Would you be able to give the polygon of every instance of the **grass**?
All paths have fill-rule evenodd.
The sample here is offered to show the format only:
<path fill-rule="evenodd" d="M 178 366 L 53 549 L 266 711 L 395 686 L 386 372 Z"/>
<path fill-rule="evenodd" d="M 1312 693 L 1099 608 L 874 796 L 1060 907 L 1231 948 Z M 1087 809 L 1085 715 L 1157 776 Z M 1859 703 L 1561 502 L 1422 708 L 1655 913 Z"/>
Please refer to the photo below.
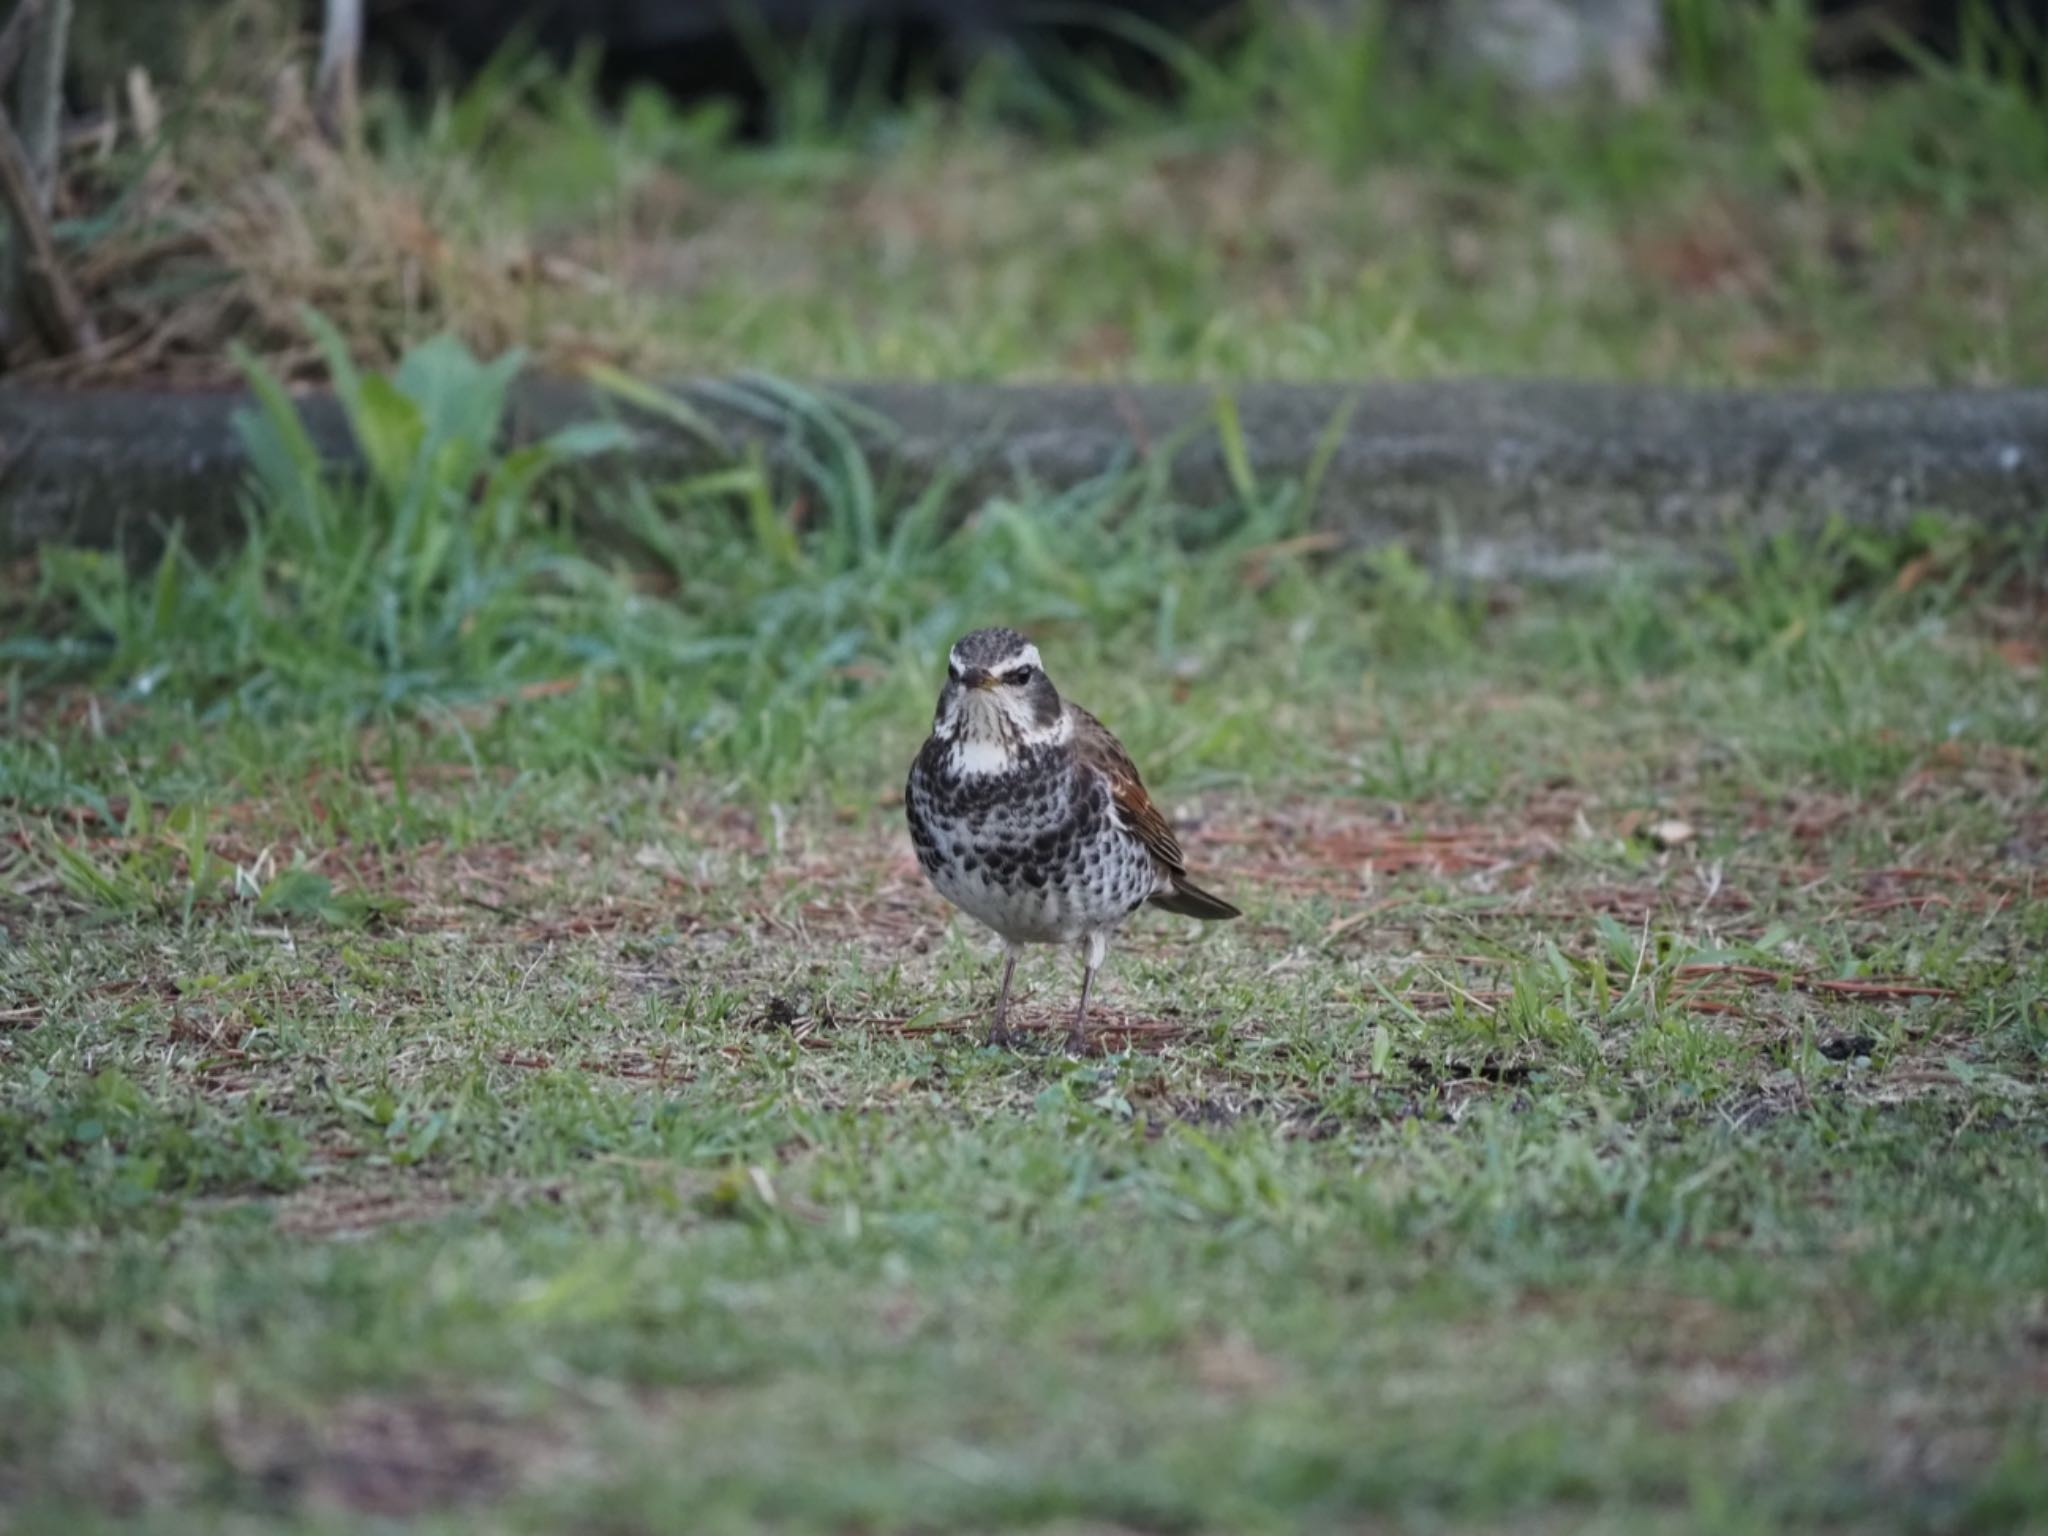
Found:
<path fill-rule="evenodd" d="M 560 368 L 603 357 L 649 372 L 761 369 L 791 377 L 1302 379 L 1528 373 L 1720 384 L 2035 383 L 2047 377 L 2048 123 L 2018 44 L 1980 40 L 1953 63 L 1917 57 L 1901 80 L 1826 80 L 1809 62 L 1814 25 L 1800 4 L 1677 6 L 1669 81 L 1650 101 L 1531 104 L 1451 79 L 1419 79 L 1381 24 L 1335 29 L 1299 14 L 1260 16 L 1239 45 L 1202 57 L 1164 37 L 1142 39 L 1180 91 L 1171 107 L 1132 94 L 1086 62 L 992 62 L 958 96 L 834 97 L 829 56 L 803 52 L 774 66 L 765 141 L 741 141 L 718 108 L 682 110 L 647 88 L 601 104 L 589 64 L 564 73 L 512 52 L 470 85 L 422 104 L 375 97 L 361 148 L 336 154 L 274 85 L 280 51 L 260 0 L 242 0 L 204 35 L 190 79 L 165 85 L 166 127 L 80 169 L 66 231 L 117 345 L 100 372 L 218 379 L 232 337 L 294 374 L 319 372 L 324 357 L 298 318 L 308 302 L 334 318 L 357 355 L 388 360 L 446 328 L 487 354 L 523 345 Z"/>
<path fill-rule="evenodd" d="M 782 396 L 817 446 L 808 483 L 773 487 L 746 470 L 683 486 L 584 486 L 571 441 L 523 477 L 473 447 L 495 379 L 438 342 L 423 363 L 356 381 L 358 430 L 393 445 L 361 487 L 290 473 L 288 406 L 250 419 L 261 478 L 238 550 L 140 571 L 53 552 L 12 596 L 0 825 L 0 1502 L 15 1529 L 474 1529 L 729 1530 L 2040 1530 L 2048 1516 L 2048 1132 L 2041 555 L 1929 521 L 1910 538 L 1746 550 L 1722 577 L 1572 591 L 1449 588 L 1391 552 L 1305 550 L 1287 486 L 1221 508 L 1170 505 L 1140 477 L 982 509 L 962 525 L 867 478 L 805 395 Z M 980 1046 L 994 957 L 919 881 L 896 801 L 953 633 L 995 619 L 1031 628 L 1061 684 L 1122 732 L 1212 882 L 1248 910 L 1221 930 L 1143 918 L 1116 948 L 1093 1055 Z M 1021 1012 L 1050 1044 L 1072 999 L 1069 956 L 1030 961 Z M 595 520 L 638 541 L 614 563 L 573 536 Z"/>
<path fill-rule="evenodd" d="M 810 454 L 799 485 L 746 466 L 681 484 L 589 479 L 606 433 L 574 433 L 512 463 L 488 449 L 510 343 L 550 363 L 940 376 L 1310 377 L 1518 370 L 1697 381 L 2038 381 L 2044 119 L 1996 54 L 1867 89 L 1820 85 L 1799 8 L 1684 6 L 1677 75 L 1657 101 L 1526 110 L 1404 80 L 1370 30 L 1334 39 L 1276 21 L 1218 67 L 1190 61 L 1171 117 L 1080 74 L 1085 114 L 997 73 L 956 102 L 832 108 L 813 60 L 790 68 L 764 145 L 642 94 L 601 112 L 587 84 L 515 60 L 424 115 L 378 99 L 362 151 L 328 152 L 265 90 L 172 90 L 164 140 L 76 178 L 65 231 L 134 371 L 256 379 L 245 540 L 137 570 L 87 553 L 44 550 L 0 590 L 0 1522 L 25 1530 L 670 1529 L 1125 1530 L 2048 1530 L 2048 953 L 2041 551 L 1946 526 L 1732 551 L 1726 572 L 1673 584 L 1620 572 L 1594 590 L 1449 587 L 1392 550 L 1326 550 L 1306 532 L 1300 487 L 1249 482 L 1225 505 L 1176 505 L 1140 472 L 970 509 L 874 480 L 815 395 L 749 384 Z M 1030 628 L 1062 685 L 1120 731 L 1241 923 L 1208 930 L 1146 917 L 1117 945 L 1089 1056 L 980 1046 L 994 957 L 918 880 L 896 803 L 951 638 L 995 620 Z M 282 380 L 334 375 L 373 473 L 345 487 L 313 473 Z M 1022 1013 L 1049 1045 L 1073 996 L 1067 956 L 1028 964 Z"/>

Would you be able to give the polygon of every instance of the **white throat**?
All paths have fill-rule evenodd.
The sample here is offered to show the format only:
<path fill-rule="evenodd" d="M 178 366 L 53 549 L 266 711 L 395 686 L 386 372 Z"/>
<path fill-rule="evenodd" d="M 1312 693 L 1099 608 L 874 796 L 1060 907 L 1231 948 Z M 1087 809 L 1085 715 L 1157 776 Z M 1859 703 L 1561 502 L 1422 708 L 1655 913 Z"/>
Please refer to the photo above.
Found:
<path fill-rule="evenodd" d="M 1063 707 L 1059 718 L 1049 727 L 1024 727 L 1012 721 L 1005 722 L 1009 728 L 975 730 L 965 718 L 951 723 L 949 756 L 953 771 L 963 776 L 995 776 L 1014 771 L 1025 752 L 1068 743 L 1074 731 L 1071 717 Z"/>
<path fill-rule="evenodd" d="M 951 751 L 952 767 L 957 774 L 970 777 L 993 776 L 1008 772 L 1017 765 L 1014 757 L 1001 740 L 982 737 L 970 737 L 954 741 Z"/>

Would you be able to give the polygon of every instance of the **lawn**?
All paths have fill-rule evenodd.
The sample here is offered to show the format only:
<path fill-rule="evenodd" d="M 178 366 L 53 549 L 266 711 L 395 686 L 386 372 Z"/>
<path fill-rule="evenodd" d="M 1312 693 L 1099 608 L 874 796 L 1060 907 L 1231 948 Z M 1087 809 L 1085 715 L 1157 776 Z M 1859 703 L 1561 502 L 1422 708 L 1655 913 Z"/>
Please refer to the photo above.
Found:
<path fill-rule="evenodd" d="M 540 489 L 468 516 L 477 465 L 439 457 L 462 495 L 411 503 L 407 468 L 346 488 L 273 461 L 241 552 L 140 570 L 53 551 L 16 603 L 0 775 L 0 1502 L 20 1529 L 353 1529 L 370 1514 L 446 1528 L 691 1530 L 2040 1529 L 2048 1511 L 2048 972 L 2040 554 L 1929 520 L 1910 537 L 1750 550 L 1718 576 L 1567 591 L 1449 586 L 1388 551 L 1333 552 L 1299 537 L 1291 488 L 1228 509 L 1163 506 L 1141 477 L 987 507 L 957 527 L 820 451 L 815 483 L 781 502 L 749 471 L 680 487 L 577 488 L 572 442 Z M 996 953 L 922 885 L 901 824 L 900 788 L 955 632 L 986 617 L 1030 627 L 1058 680 L 1126 736 L 1207 880 L 1248 912 L 1220 930 L 1148 915 L 1115 951 L 1088 1056 L 1055 1051 L 1076 980 L 1070 956 L 1038 955 L 1020 975 L 1029 1046 L 983 1046 Z M 563 511 L 640 531 L 633 557 L 588 555 Z"/>
<path fill-rule="evenodd" d="M 1876 90 L 1824 88 L 1797 65 L 1798 6 L 1696 49 L 1656 104 L 1521 111 L 1394 89 L 1373 55 L 1278 32 L 1164 113 L 1120 98 L 1064 125 L 1003 96 L 839 118 L 790 85 L 767 145 L 641 96 L 602 114 L 577 80 L 514 70 L 423 117 L 376 98 L 360 152 L 248 129 L 249 96 L 208 95 L 104 227 L 87 287 L 138 320 L 123 367 L 254 381 L 246 538 L 207 555 L 45 551 L 0 573 L 0 1521 L 8 1531 L 1001 1531 L 2048 1531 L 2048 576 L 2048 549 L 1946 521 L 1741 548 L 1684 576 L 1615 569 L 1580 587 L 1449 581 L 1394 548 L 1339 548 L 1310 525 L 1307 487 L 1244 475 L 1222 504 L 1177 503 L 1145 469 L 978 502 L 878 478 L 815 392 L 757 385 L 788 425 L 785 478 L 752 463 L 674 483 L 589 472 L 617 431 L 595 423 L 508 458 L 490 447 L 511 372 L 466 351 L 790 374 L 1209 377 L 1531 372 L 1742 382 L 2036 381 L 2048 373 L 2047 119 L 1985 59 Z M 1140 916 L 1111 953 L 1087 1055 L 1058 1051 L 1079 976 L 1072 956 L 1037 953 L 1019 971 L 1024 1046 L 982 1045 L 1000 953 L 922 883 L 902 823 L 901 790 L 957 634 L 996 621 L 1028 629 L 1058 683 L 1120 733 L 1234 924 Z M 298 433 L 283 378 L 335 377 L 368 469 L 335 481 Z"/>

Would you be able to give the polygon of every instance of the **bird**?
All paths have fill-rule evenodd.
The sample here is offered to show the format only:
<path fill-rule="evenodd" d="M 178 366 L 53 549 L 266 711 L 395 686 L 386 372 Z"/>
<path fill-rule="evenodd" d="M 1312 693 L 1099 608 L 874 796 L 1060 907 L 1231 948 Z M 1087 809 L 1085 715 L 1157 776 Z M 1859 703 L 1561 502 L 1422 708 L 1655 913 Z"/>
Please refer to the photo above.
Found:
<path fill-rule="evenodd" d="M 1071 1052 L 1085 1051 L 1089 991 L 1113 932 L 1144 904 L 1208 922 L 1237 918 L 1240 909 L 1192 882 L 1173 829 L 1151 800 L 1127 751 L 1092 713 L 1059 695 L 1034 644 L 1015 628 L 995 627 L 969 632 L 952 645 L 931 731 L 910 768 L 904 800 L 910 833 L 922 871 L 941 895 L 1000 937 L 1007 956 L 988 1043 L 1008 1044 L 1007 1009 L 1016 962 L 1026 944 L 1078 944 L 1084 958 L 1080 997 L 1066 1045 Z"/>

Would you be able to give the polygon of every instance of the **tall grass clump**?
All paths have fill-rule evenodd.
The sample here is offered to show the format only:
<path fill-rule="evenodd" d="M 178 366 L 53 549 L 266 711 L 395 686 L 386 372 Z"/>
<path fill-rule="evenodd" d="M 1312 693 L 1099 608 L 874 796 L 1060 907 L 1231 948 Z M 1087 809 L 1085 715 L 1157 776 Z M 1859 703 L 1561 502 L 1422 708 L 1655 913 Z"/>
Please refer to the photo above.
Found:
<path fill-rule="evenodd" d="M 340 336 L 319 316 L 307 318 L 321 342 L 360 462 L 360 474 L 326 463 L 282 383 L 259 362 L 244 359 L 254 403 L 236 422 L 252 471 L 241 501 L 241 536 L 223 557 L 201 556 L 173 528 L 152 572 L 142 580 L 114 553 L 66 549 L 44 551 L 42 598 L 65 632 L 59 641 L 10 643 L 12 658 L 31 663 L 83 662 L 123 691 L 271 711 L 337 706 L 345 710 L 500 689 L 539 669 L 590 660 L 593 647 L 627 647 L 638 615 L 630 593 L 577 552 L 574 517 L 558 486 L 565 470 L 624 444 L 625 430 L 606 422 L 580 425 L 511 452 L 500 447 L 508 386 L 523 362 L 516 351 L 486 364 L 446 335 L 419 345 L 391 373 L 358 373 Z"/>

